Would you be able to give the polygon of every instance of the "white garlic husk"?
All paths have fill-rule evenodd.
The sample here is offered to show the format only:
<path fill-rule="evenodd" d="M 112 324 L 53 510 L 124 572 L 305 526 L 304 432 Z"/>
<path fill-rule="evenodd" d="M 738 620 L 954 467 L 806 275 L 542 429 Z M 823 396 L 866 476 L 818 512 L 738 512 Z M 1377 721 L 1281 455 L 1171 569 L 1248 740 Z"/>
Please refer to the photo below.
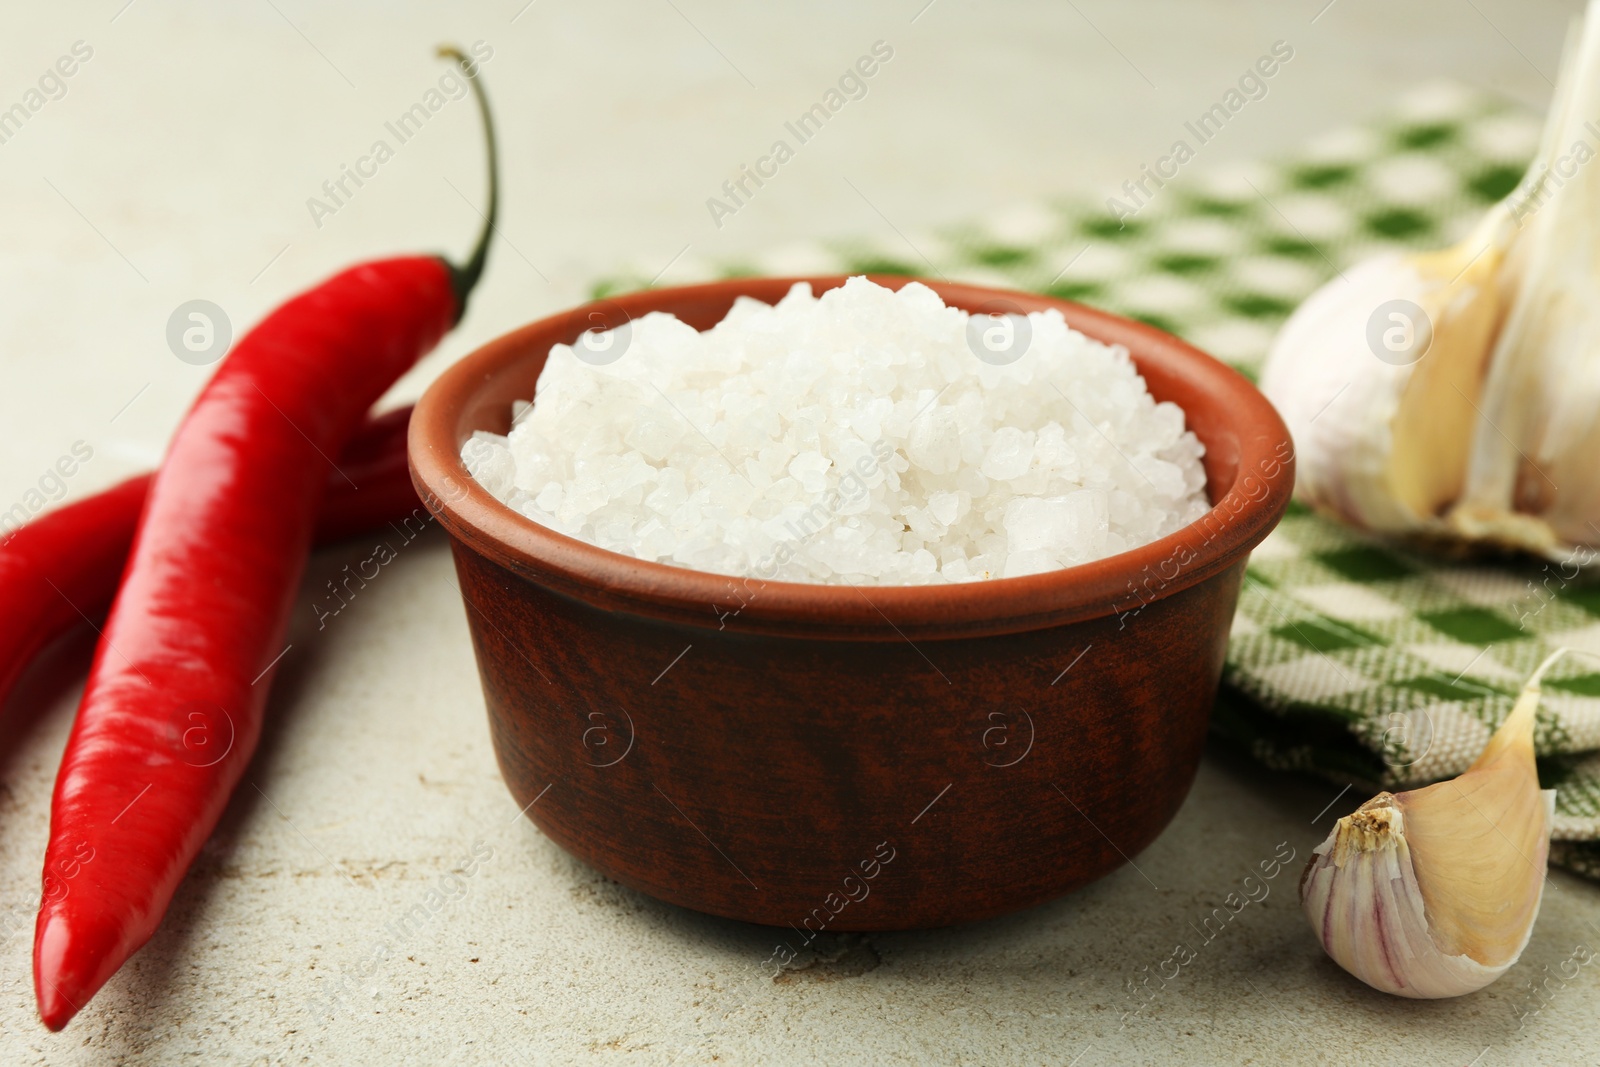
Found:
<path fill-rule="evenodd" d="M 1348 972 L 1376 989 L 1400 996 L 1428 999 L 1458 996 L 1484 988 L 1514 964 L 1529 940 L 1542 898 L 1555 793 L 1539 789 L 1534 760 L 1533 735 L 1541 675 L 1565 650 L 1553 654 L 1528 681 L 1509 715 L 1471 767 L 1457 778 L 1398 794 L 1383 792 L 1340 821 L 1312 856 L 1300 883 L 1301 905 L 1326 953 Z"/>
<path fill-rule="evenodd" d="M 1548 538 L 1547 548 L 1564 553 L 1572 546 L 1600 541 L 1600 382 L 1600 143 L 1600 16 L 1592 8 L 1575 58 L 1568 59 L 1573 90 L 1556 95 L 1561 105 L 1549 120 L 1561 129 L 1548 149 L 1542 186 L 1524 181 L 1539 195 L 1518 201 L 1515 210 L 1521 233 L 1509 262 L 1519 286 L 1491 358 L 1465 491 L 1450 515 L 1454 526 L 1471 537 L 1486 529 L 1493 538 L 1500 523 L 1537 520 L 1536 538 Z"/>
<path fill-rule="evenodd" d="M 1297 446 L 1298 495 L 1309 504 L 1356 526 L 1385 534 L 1496 544 L 1563 559 L 1581 545 L 1600 544 L 1600 382 L 1600 164 L 1588 165 L 1600 152 L 1600 0 L 1591 0 L 1589 16 L 1569 46 L 1537 158 L 1516 190 L 1489 210 L 1467 239 L 1441 252 L 1383 255 L 1350 269 L 1315 293 L 1292 315 L 1276 339 L 1262 372 L 1261 387 L 1283 414 Z"/>

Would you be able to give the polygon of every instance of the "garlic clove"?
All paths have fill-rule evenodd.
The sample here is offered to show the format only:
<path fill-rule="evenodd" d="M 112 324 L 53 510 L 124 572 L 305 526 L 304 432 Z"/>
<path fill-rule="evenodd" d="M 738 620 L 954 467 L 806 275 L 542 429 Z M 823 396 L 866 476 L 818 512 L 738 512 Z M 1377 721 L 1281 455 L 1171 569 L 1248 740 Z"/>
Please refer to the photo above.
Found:
<path fill-rule="evenodd" d="M 1340 821 L 1313 854 L 1300 883 L 1301 905 L 1326 952 L 1344 969 L 1374 988 L 1400 996 L 1427 999 L 1464 995 L 1488 985 L 1513 964 L 1527 945 L 1542 898 L 1555 793 L 1539 789 L 1534 757 L 1533 735 L 1542 675 L 1564 651 L 1553 653 L 1526 683 L 1512 711 L 1472 766 L 1457 778 L 1400 794 L 1381 793 Z"/>
<path fill-rule="evenodd" d="M 1412 532 L 1439 525 L 1436 516 L 1463 493 L 1485 365 L 1507 301 L 1500 268 L 1516 233 L 1508 208 L 1498 204 L 1463 242 L 1447 250 L 1419 255 L 1387 254 L 1362 263 L 1317 292 L 1293 314 L 1275 340 L 1260 386 L 1284 415 L 1300 457 L 1298 491 L 1307 502 L 1363 528 L 1390 533 Z M 1377 312 L 1379 336 L 1392 330 L 1405 335 L 1393 361 L 1377 358 L 1370 335 Z"/>
<path fill-rule="evenodd" d="M 1500 326 L 1509 294 L 1500 268 L 1517 232 L 1503 203 L 1490 211 L 1467 239 L 1447 250 L 1413 257 L 1413 269 L 1430 283 L 1422 308 L 1433 326 L 1431 346 L 1416 363 L 1399 401 L 1393 424 L 1389 476 L 1393 493 L 1414 514 L 1430 518 L 1459 497 L 1465 487 L 1473 428 L 1477 425 L 1479 398 L 1492 341 Z"/>

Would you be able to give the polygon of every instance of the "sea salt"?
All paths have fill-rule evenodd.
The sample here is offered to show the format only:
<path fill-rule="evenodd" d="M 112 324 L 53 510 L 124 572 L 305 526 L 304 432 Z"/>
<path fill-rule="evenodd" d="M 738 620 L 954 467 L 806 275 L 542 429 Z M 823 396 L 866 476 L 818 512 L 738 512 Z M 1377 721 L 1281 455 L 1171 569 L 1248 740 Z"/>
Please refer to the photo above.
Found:
<path fill-rule="evenodd" d="M 1124 349 L 1099 343 L 1069 328 L 1057 311 L 973 319 L 918 283 L 894 291 L 854 277 L 819 297 L 799 283 L 775 307 L 741 297 L 720 324 L 702 334 L 666 313 L 651 313 L 612 333 L 586 336 L 581 358 L 568 344 L 553 347 L 531 405 L 518 402 L 508 436 L 478 433 L 462 449 L 467 468 L 493 495 L 535 522 L 619 553 L 704 571 L 790 581 L 889 585 L 968 581 L 1037 573 L 1099 559 L 1163 537 L 1207 512 L 1200 445 L 1175 404 L 1155 402 Z"/>

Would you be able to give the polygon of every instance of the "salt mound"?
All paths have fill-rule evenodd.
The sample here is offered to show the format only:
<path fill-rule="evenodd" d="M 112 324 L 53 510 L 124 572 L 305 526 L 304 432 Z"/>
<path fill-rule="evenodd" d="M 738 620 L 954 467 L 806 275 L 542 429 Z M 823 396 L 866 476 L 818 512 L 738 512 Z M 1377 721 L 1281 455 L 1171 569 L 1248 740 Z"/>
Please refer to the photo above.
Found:
<path fill-rule="evenodd" d="M 918 283 L 893 291 L 858 277 L 818 298 L 799 283 L 775 307 L 741 297 L 720 324 L 702 334 L 667 313 L 651 313 L 616 330 L 552 348 L 531 406 L 520 403 L 508 437 L 480 432 L 462 448 L 467 468 L 492 494 L 533 521 L 615 552 L 704 571 L 790 581 L 890 585 L 936 583 L 1026 575 L 1102 558 L 1165 536 L 1207 513 L 1200 445 L 1174 403 L 1155 403 L 1124 348 L 1106 346 L 1068 328 L 1059 312 L 970 317 Z"/>

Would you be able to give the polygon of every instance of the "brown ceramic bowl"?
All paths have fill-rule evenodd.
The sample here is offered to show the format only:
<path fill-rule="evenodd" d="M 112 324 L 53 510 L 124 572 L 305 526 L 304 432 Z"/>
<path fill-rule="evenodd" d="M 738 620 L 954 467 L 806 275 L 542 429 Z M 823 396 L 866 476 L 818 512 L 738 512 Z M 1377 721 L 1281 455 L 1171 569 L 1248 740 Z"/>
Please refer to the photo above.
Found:
<path fill-rule="evenodd" d="M 444 372 L 415 408 L 409 444 L 414 483 L 451 538 L 501 771 L 516 800 L 546 835 L 611 878 L 668 902 L 731 918 L 794 928 L 791 943 L 816 931 L 931 927 L 975 920 L 1043 902 L 1114 870 L 1153 841 L 1183 802 L 1197 768 L 1248 554 L 1282 517 L 1294 479 L 1289 435 L 1274 409 L 1243 376 L 1157 329 L 1047 297 L 925 281 L 949 304 L 973 310 L 999 297 L 1026 311 L 1058 308 L 1077 330 L 1128 348 L 1156 398 L 1177 402 L 1205 447 L 1211 515 L 1165 539 L 1094 563 L 1034 576 L 953 586 L 861 587 L 744 581 L 622 556 L 527 521 L 475 483 L 457 457 L 474 430 L 507 431 L 513 400 L 531 397 L 549 349 L 593 326 L 664 309 L 702 330 L 721 320 L 739 294 L 775 303 L 796 279 L 743 279 L 698 286 L 639 292 L 528 325 L 483 347 Z M 808 279 L 818 291 L 843 284 L 842 276 Z"/>

